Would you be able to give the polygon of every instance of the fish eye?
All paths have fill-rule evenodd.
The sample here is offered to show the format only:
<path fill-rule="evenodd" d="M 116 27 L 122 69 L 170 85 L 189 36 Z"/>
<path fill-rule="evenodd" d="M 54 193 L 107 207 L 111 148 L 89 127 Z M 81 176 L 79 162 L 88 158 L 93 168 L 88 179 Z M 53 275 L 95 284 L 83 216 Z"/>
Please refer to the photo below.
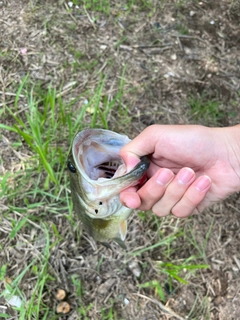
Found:
<path fill-rule="evenodd" d="M 75 166 L 70 162 L 72 161 L 68 161 L 67 166 L 70 172 L 75 173 L 76 173 L 76 170 Z"/>

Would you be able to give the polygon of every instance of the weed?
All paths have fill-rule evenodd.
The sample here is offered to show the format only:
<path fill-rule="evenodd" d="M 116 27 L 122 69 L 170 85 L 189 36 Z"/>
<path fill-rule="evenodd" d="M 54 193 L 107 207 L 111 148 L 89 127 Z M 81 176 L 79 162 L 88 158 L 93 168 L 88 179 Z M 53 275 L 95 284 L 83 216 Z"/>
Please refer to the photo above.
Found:
<path fill-rule="evenodd" d="M 176 26 L 176 30 L 178 30 L 181 35 L 188 35 L 189 34 L 189 30 L 188 30 L 187 26 L 184 25 L 184 24 L 180 24 Z"/>
<path fill-rule="evenodd" d="M 197 238 L 191 226 L 188 226 L 184 233 L 184 236 L 188 243 L 192 243 L 190 244 L 195 248 L 198 255 L 198 257 L 199 257 L 205 261 L 206 264 L 207 262 L 206 251 L 208 242 L 209 240 L 214 222 L 214 220 L 213 219 L 206 234 L 204 242 L 198 243 L 196 239 Z"/>
<path fill-rule="evenodd" d="M 71 278 L 72 282 L 75 287 L 77 297 L 81 299 L 83 294 L 82 283 L 81 284 L 81 279 L 79 279 L 79 276 L 75 275 L 74 274 Z"/>
<path fill-rule="evenodd" d="M 114 305 L 115 301 L 112 299 L 110 299 L 110 307 L 102 308 L 101 311 L 101 319 L 104 320 L 115 320 L 119 319 L 116 311 L 114 307 Z"/>
<path fill-rule="evenodd" d="M 197 295 L 193 305 L 188 315 L 188 318 L 194 320 L 195 320 L 199 319 L 199 315 L 203 315 L 201 319 L 210 320 L 211 318 L 210 307 L 210 303 L 208 298 L 206 296 L 201 302 L 201 298 L 200 300 L 198 295 Z"/>
<path fill-rule="evenodd" d="M 88 313 L 93 307 L 94 306 L 92 302 L 91 304 L 90 304 L 87 306 L 79 307 L 78 310 L 79 315 L 83 316 L 84 317 L 83 319 L 86 320 L 90 319 L 87 315 Z M 81 318 L 82 320 L 82 316 Z"/>
<path fill-rule="evenodd" d="M 104 13 L 109 16 L 111 3 L 110 0 L 74 0 L 72 1 L 74 5 L 79 6 L 83 5 L 84 6 L 86 10 L 88 10 L 96 12 Z"/>
<path fill-rule="evenodd" d="M 220 125 L 222 120 L 224 119 L 225 115 L 222 104 L 217 100 L 209 99 L 204 93 L 202 96 L 198 97 L 193 96 L 189 97 L 188 102 L 190 106 L 191 110 L 191 116 L 194 120 L 198 122 L 198 123 L 201 122 L 206 125 Z"/>
<path fill-rule="evenodd" d="M 112 14 L 117 15 L 124 13 L 129 14 L 132 12 L 142 12 L 140 11 L 148 12 L 148 16 L 152 16 L 155 11 L 157 6 L 165 2 L 165 0 L 160 1 L 146 0 L 126 0 L 119 3 L 115 3 L 108 0 L 100 0 L 102 1 L 94 0 L 72 0 L 73 4 L 75 5 L 77 9 L 83 12 L 90 11 L 88 12 L 99 14 L 104 14 L 108 16 Z M 91 18 L 94 23 L 99 17 L 91 15 Z"/>
<path fill-rule="evenodd" d="M 188 284 L 188 279 L 197 271 L 210 267 L 206 264 L 198 263 L 195 262 L 205 260 L 205 252 L 209 234 L 212 227 L 210 227 L 208 235 L 202 249 L 199 248 L 200 244 L 198 244 L 193 233 L 190 233 L 186 239 L 187 230 L 182 230 L 177 228 L 177 231 L 171 231 L 170 224 L 168 227 L 170 231 L 166 233 L 161 231 L 163 226 L 158 222 L 155 232 L 159 231 L 159 241 L 152 245 L 132 252 L 132 255 L 136 256 L 141 255 L 150 250 L 152 251 L 152 256 L 155 257 L 152 262 L 158 273 L 158 278 L 140 284 L 139 287 L 145 289 L 149 289 L 153 290 L 155 296 L 165 302 L 165 292 L 173 292 L 176 285 L 173 285 L 173 281 L 186 285 Z M 198 255 L 191 255 L 190 257 L 177 260 L 173 258 L 174 254 L 179 248 L 175 245 L 180 242 L 186 241 L 192 243 L 196 247 Z M 143 221 L 147 218 L 142 214 Z M 156 249 L 159 253 L 156 259 Z M 161 261 L 158 261 L 160 257 Z"/>
<path fill-rule="evenodd" d="M 196 259 L 196 257 L 192 256 L 181 263 L 177 261 L 167 262 L 154 262 L 155 267 L 159 270 L 159 274 L 167 275 L 167 277 L 163 283 L 168 287 L 168 291 L 173 293 L 173 279 L 177 281 L 182 284 L 188 284 L 188 282 L 185 278 L 186 277 L 189 278 L 191 274 L 199 270 L 204 268 L 208 268 L 210 266 L 203 264 L 196 264 L 188 263 L 192 260 Z M 163 301 L 165 301 L 164 287 L 157 279 L 149 281 L 139 285 L 140 288 L 149 288 L 154 290 L 154 295 Z M 185 277 L 181 275 L 185 273 Z"/>
<path fill-rule="evenodd" d="M 160 282 L 156 280 L 153 280 L 149 281 L 139 285 L 140 288 L 149 288 L 154 290 L 154 295 L 158 297 L 159 298 L 161 299 L 159 300 L 165 301 L 165 297 L 163 289 L 160 283 L 158 283 Z"/>

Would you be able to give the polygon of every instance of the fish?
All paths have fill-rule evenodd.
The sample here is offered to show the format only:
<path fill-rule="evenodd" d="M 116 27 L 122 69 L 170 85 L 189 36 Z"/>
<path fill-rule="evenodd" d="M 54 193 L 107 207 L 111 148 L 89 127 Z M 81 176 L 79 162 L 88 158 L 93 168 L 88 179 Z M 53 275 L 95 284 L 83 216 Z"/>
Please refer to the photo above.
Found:
<path fill-rule="evenodd" d="M 126 135 L 122 135 L 112 131 L 103 129 L 94 129 L 88 128 L 78 132 L 73 140 L 67 162 L 67 166 L 69 174 L 71 194 L 73 203 L 73 208 L 76 214 L 79 218 L 88 234 L 96 241 L 100 242 L 106 246 L 111 248 L 107 241 L 112 239 L 119 244 L 122 248 L 126 249 L 125 240 L 127 232 L 127 219 L 133 210 L 121 204 L 119 197 L 121 191 L 131 186 L 140 186 L 146 182 L 146 172 L 150 164 L 148 156 L 142 156 L 136 166 L 128 172 L 125 164 L 119 153 L 120 149 L 129 142 L 131 141 Z"/>

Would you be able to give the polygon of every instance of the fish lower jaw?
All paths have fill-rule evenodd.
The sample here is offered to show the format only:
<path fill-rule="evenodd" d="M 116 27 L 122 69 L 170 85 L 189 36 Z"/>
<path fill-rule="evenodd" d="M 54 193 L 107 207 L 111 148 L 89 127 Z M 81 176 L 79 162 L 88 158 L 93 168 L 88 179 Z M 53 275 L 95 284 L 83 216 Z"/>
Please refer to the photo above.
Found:
<path fill-rule="evenodd" d="M 92 219 L 96 219 L 109 220 L 109 218 L 110 218 L 112 214 L 101 215 L 101 214 L 99 215 L 95 213 L 94 215 L 92 212 L 86 212 L 87 215 Z"/>
<path fill-rule="evenodd" d="M 112 212 L 108 214 L 98 214 L 87 211 L 86 214 L 92 219 L 110 220 L 117 220 L 115 221 L 122 220 L 128 218 L 128 217 L 132 210 L 130 209 L 126 210 L 113 213 Z"/>

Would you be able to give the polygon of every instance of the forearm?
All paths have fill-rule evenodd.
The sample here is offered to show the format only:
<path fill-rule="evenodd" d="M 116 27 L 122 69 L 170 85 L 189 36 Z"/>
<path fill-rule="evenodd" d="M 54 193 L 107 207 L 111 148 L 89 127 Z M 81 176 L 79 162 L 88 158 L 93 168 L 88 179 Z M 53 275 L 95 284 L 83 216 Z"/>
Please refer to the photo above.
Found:
<path fill-rule="evenodd" d="M 238 192 L 239 190 L 240 192 L 240 124 L 232 127 L 223 128 L 226 133 L 227 143 L 229 162 L 230 163 L 238 178 L 238 184 L 236 187 Z"/>

